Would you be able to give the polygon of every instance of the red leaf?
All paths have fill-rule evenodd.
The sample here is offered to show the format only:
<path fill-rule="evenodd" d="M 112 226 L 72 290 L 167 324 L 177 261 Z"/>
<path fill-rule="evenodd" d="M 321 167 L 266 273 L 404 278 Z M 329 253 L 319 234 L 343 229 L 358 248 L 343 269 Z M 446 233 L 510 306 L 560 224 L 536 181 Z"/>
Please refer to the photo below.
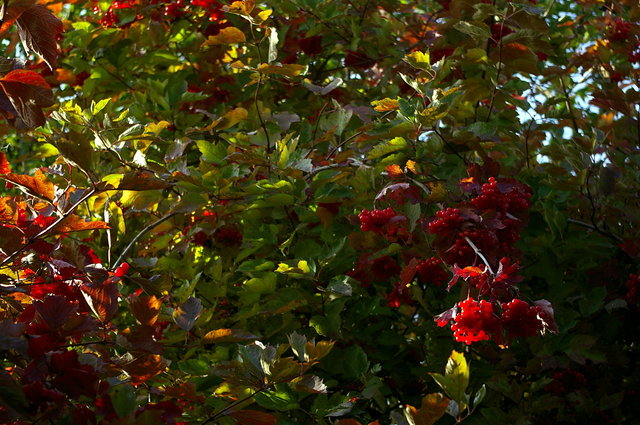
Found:
<path fill-rule="evenodd" d="M 145 355 L 139 357 L 132 361 L 122 366 L 125 371 L 131 375 L 133 385 L 137 385 L 154 377 L 164 371 L 168 366 L 166 361 L 159 355 Z"/>
<path fill-rule="evenodd" d="M 109 321 L 116 313 L 118 306 L 118 298 L 119 294 L 116 283 L 117 280 L 113 278 L 107 278 L 104 282 L 98 283 L 97 282 L 82 286 L 83 293 L 87 302 L 93 311 L 102 322 Z"/>
<path fill-rule="evenodd" d="M 22 120 L 27 127 L 32 128 L 43 125 L 46 121 L 42 108 L 53 105 L 54 101 L 53 95 L 51 90 L 45 79 L 38 73 L 28 70 L 18 69 L 10 72 L 0 79 L 0 85 L 14 110 L 8 109 L 6 103 L 0 99 L 0 105 L 4 109 L 12 114 L 15 112 Z"/>
<path fill-rule="evenodd" d="M 53 71 L 56 60 L 58 56 L 57 41 L 64 29 L 62 21 L 55 16 L 46 6 L 40 4 L 36 4 L 24 11 L 16 21 L 19 36 L 27 52 L 34 52 L 40 56 Z"/>
<path fill-rule="evenodd" d="M 25 188 L 32 194 L 53 202 L 55 193 L 54 186 L 40 170 L 36 170 L 33 177 L 27 175 L 13 174 L 8 174 L 3 178 L 17 185 Z"/>
<path fill-rule="evenodd" d="M 11 168 L 9 163 L 4 152 L 0 152 L 0 174 L 6 174 L 11 173 Z"/>
<path fill-rule="evenodd" d="M 227 415 L 235 419 L 239 424 L 246 425 L 274 425 L 277 423 L 277 419 L 274 415 L 264 412 L 253 410 L 245 410 L 241 411 L 232 412 Z"/>
<path fill-rule="evenodd" d="M 65 324 L 71 315 L 75 313 L 78 309 L 78 304 L 69 302 L 65 297 L 57 295 L 51 295 L 46 297 L 43 301 L 35 301 L 34 304 L 35 309 L 42 319 L 51 329 L 55 329 L 59 328 Z"/>

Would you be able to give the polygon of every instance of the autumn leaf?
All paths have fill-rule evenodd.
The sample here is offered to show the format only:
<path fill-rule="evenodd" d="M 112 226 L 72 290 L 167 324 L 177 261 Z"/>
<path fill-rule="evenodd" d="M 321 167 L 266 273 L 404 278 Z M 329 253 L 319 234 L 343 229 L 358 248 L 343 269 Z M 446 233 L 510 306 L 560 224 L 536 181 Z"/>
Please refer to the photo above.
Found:
<path fill-rule="evenodd" d="M 217 35 L 209 36 L 206 41 L 202 45 L 202 47 L 229 44 L 240 43 L 246 41 L 246 36 L 242 31 L 235 27 L 227 27 L 220 30 L 220 31 Z"/>
<path fill-rule="evenodd" d="M 374 106 L 374 110 L 380 112 L 385 112 L 399 109 L 399 104 L 398 99 L 383 98 L 384 99 L 372 101 L 370 105 Z"/>
<path fill-rule="evenodd" d="M 57 41 L 63 31 L 63 22 L 58 18 L 45 6 L 40 4 L 37 4 L 24 11 L 16 21 L 17 30 L 26 51 L 36 53 L 46 62 L 50 69 L 53 69 L 59 53 L 57 47 Z"/>
<path fill-rule="evenodd" d="M 11 167 L 4 152 L 0 152 L 0 174 L 6 174 L 11 173 Z"/>
<path fill-rule="evenodd" d="M 196 320 L 200 314 L 202 310 L 202 305 L 201 301 L 197 298 L 193 297 L 189 297 L 184 303 L 173 312 L 173 318 L 176 324 L 183 330 L 188 331 L 194 326 Z"/>
<path fill-rule="evenodd" d="M 101 221 L 87 221 L 74 214 L 67 217 L 63 220 L 55 227 L 54 231 L 57 233 L 65 233 L 79 231 L 102 229 L 109 229 L 108 223 Z"/>
<path fill-rule="evenodd" d="M 153 295 L 149 296 L 130 296 L 128 299 L 129 305 L 132 313 L 138 322 L 143 325 L 154 325 L 158 318 L 160 308 L 162 304 L 162 300 L 157 298 Z"/>
<path fill-rule="evenodd" d="M 386 170 L 389 177 L 398 177 L 404 174 L 402 170 L 399 165 L 395 164 L 393 164 L 385 167 L 385 171 Z"/>
<path fill-rule="evenodd" d="M 240 342 L 253 341 L 258 339 L 259 337 L 248 332 L 244 330 L 238 329 L 217 329 L 209 332 L 203 337 L 203 343 L 207 344 L 214 343 L 223 343 Z"/>
<path fill-rule="evenodd" d="M 262 64 L 257 68 L 258 72 L 268 75 L 274 74 L 278 74 L 283 75 L 289 77 L 294 77 L 302 74 L 306 72 L 307 66 L 298 64 Z"/>
<path fill-rule="evenodd" d="M 50 106 L 54 104 L 54 99 L 49 85 L 41 75 L 33 71 L 18 69 L 10 72 L 0 79 L 0 86 L 4 92 L 0 92 L 0 107 L 13 115 L 19 116 L 28 128 L 33 128 L 44 125 L 46 121 L 42 108 Z M 12 109 L 6 107 L 9 103 Z"/>
<path fill-rule="evenodd" d="M 147 381 L 161 373 L 166 369 L 168 365 L 166 360 L 159 355 L 154 355 L 151 354 L 138 357 L 132 361 L 124 364 L 122 367 L 131 377 L 133 385 L 137 385 Z"/>
<path fill-rule="evenodd" d="M 26 189 L 31 194 L 50 201 L 53 201 L 55 196 L 55 191 L 53 183 L 49 181 L 45 175 L 38 169 L 35 172 L 33 178 L 32 176 L 17 174 L 8 174 L 4 176 L 4 179 L 10 182 Z"/>
<path fill-rule="evenodd" d="M 118 308 L 118 301 L 119 293 L 117 285 L 118 278 L 109 278 L 101 282 L 93 282 L 81 287 L 84 296 L 91 309 L 102 322 L 107 322 L 113 318 Z"/>

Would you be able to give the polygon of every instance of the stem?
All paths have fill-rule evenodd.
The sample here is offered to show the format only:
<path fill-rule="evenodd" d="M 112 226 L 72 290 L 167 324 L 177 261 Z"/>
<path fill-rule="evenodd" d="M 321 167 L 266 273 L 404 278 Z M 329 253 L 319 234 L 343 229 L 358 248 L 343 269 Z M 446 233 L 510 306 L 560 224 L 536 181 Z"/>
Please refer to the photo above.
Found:
<path fill-rule="evenodd" d="M 158 225 L 174 216 L 179 213 L 173 212 L 159 219 L 142 229 L 132 240 L 123 251 L 111 268 L 116 269 L 124 260 L 127 254 L 133 247 L 141 238 L 144 234 L 151 230 Z"/>
<path fill-rule="evenodd" d="M 465 235 L 465 238 L 466 242 L 470 245 L 477 255 L 482 259 L 484 263 L 487 267 L 491 274 L 495 274 L 486 258 L 484 256 L 471 240 L 467 237 Z"/>
<path fill-rule="evenodd" d="M 200 425 L 204 425 L 216 420 L 217 418 L 221 416 L 226 412 L 236 406 L 252 398 L 257 394 L 265 391 L 268 387 L 262 388 L 246 397 L 236 401 L 231 404 L 225 408 L 215 413 L 200 424 Z"/>
<path fill-rule="evenodd" d="M 260 123 L 261 127 L 265 134 L 267 144 L 266 149 L 267 156 L 271 156 L 271 146 L 269 134 L 264 120 L 258 104 L 258 96 L 262 79 L 262 74 L 259 74 L 256 90 L 254 94 L 254 103 Z"/>

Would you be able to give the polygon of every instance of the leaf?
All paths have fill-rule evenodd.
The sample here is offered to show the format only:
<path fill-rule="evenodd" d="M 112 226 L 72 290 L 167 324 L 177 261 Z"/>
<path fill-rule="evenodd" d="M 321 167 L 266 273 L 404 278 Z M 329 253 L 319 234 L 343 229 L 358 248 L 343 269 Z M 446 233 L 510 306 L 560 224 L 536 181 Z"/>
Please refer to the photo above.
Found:
<path fill-rule="evenodd" d="M 6 174 L 11 173 L 11 167 L 4 152 L 0 152 L 0 174 Z"/>
<path fill-rule="evenodd" d="M 477 41 L 483 42 L 491 38 L 491 33 L 487 25 L 483 24 L 477 24 L 464 21 L 460 21 L 455 23 L 453 27 L 457 30 L 472 37 Z"/>
<path fill-rule="evenodd" d="M 14 109 L 11 113 L 15 112 L 29 129 L 44 125 L 46 121 L 42 108 L 50 106 L 54 104 L 54 99 L 50 87 L 44 78 L 39 74 L 32 71 L 19 69 L 10 72 L 0 79 L 0 86 L 9 102 Z M 0 103 L 3 109 L 7 110 L 2 101 L 2 97 L 0 97 Z"/>
<path fill-rule="evenodd" d="M 86 221 L 78 215 L 73 214 L 67 217 L 54 228 L 55 233 L 67 233 L 77 231 L 82 231 L 100 229 L 110 229 L 109 225 L 105 222 L 99 221 Z"/>
<path fill-rule="evenodd" d="M 405 285 L 411 283 L 417 271 L 417 267 L 419 263 L 418 259 L 414 257 L 409 263 L 402 271 L 400 275 L 400 284 Z"/>
<path fill-rule="evenodd" d="M 202 341 L 204 344 L 217 343 L 234 343 L 252 341 L 259 339 L 259 337 L 247 331 L 240 329 L 225 329 L 224 328 L 210 331 L 204 336 Z"/>
<path fill-rule="evenodd" d="M 34 306 L 35 310 L 42 319 L 52 330 L 56 330 L 60 328 L 68 321 L 71 316 L 77 312 L 78 308 L 78 303 L 69 302 L 64 296 L 56 295 L 49 295 L 42 301 L 39 300 L 34 302 Z"/>
<path fill-rule="evenodd" d="M 430 56 L 429 52 L 424 52 L 416 51 L 409 54 L 404 57 L 404 61 L 408 63 L 412 66 L 418 69 L 424 70 L 426 71 L 431 70 L 430 60 Z"/>
<path fill-rule="evenodd" d="M 294 387 L 296 391 L 311 393 L 316 394 L 323 393 L 327 393 L 327 386 L 325 385 L 320 377 L 313 375 L 303 375 L 305 376 L 294 379 L 291 383 Z"/>
<path fill-rule="evenodd" d="M 161 180 L 155 177 L 153 173 L 139 170 L 137 170 L 124 174 L 117 187 L 118 190 L 141 191 L 161 189 L 165 189 L 171 187 L 171 184 L 166 181 Z"/>
<path fill-rule="evenodd" d="M 370 105 L 374 106 L 374 110 L 380 112 L 385 112 L 399 109 L 398 99 L 383 98 L 385 99 L 372 101 Z"/>
<path fill-rule="evenodd" d="M 16 21 L 17 29 L 22 42 L 27 53 L 33 52 L 39 55 L 47 64 L 52 71 L 58 56 L 57 41 L 64 30 L 62 21 L 57 17 L 45 6 L 40 4 L 36 4 L 25 10 Z"/>
<path fill-rule="evenodd" d="M 246 38 L 245 34 L 239 29 L 235 27 L 228 27 L 220 29 L 222 30 L 216 35 L 209 36 L 206 41 L 202 45 L 202 47 L 245 42 Z"/>
<path fill-rule="evenodd" d="M 404 413 L 406 418 L 410 425 L 432 425 L 443 416 L 449 404 L 450 400 L 445 397 L 440 393 L 430 393 L 422 399 L 421 407 L 419 410 L 410 405 L 406 405 Z"/>
<path fill-rule="evenodd" d="M 184 303 L 173 312 L 173 319 L 178 326 L 185 331 L 189 331 L 195 324 L 195 322 L 203 309 L 201 301 L 197 298 L 193 297 L 189 297 Z"/>
<path fill-rule="evenodd" d="M 253 410 L 243 410 L 241 411 L 236 411 L 229 413 L 226 415 L 234 419 L 241 425 L 276 425 L 278 419 L 273 415 L 269 413 Z"/>
<path fill-rule="evenodd" d="M 455 351 L 452 351 L 447 363 L 444 376 L 437 373 L 432 373 L 430 374 L 442 389 L 446 392 L 448 396 L 461 405 L 465 405 L 465 394 L 469 381 L 469 367 L 463 354 Z"/>
<path fill-rule="evenodd" d="M 476 393 L 473 400 L 473 408 L 475 409 L 477 405 L 478 405 L 483 401 L 486 394 L 486 385 L 483 384 L 482 386 Z"/>
<path fill-rule="evenodd" d="M 111 388 L 109 392 L 112 405 L 118 417 L 123 418 L 131 414 L 136 410 L 137 406 L 136 396 L 134 388 L 129 383 L 122 383 Z"/>
<path fill-rule="evenodd" d="M 201 130 L 204 131 L 210 131 L 216 129 L 220 130 L 229 128 L 234 126 L 239 122 L 247 119 L 249 115 L 248 111 L 245 108 L 239 107 L 228 112 L 222 117 L 218 118 L 206 127 Z"/>
<path fill-rule="evenodd" d="M 131 376 L 132 384 L 137 385 L 147 381 L 161 373 L 167 368 L 167 361 L 159 355 L 142 355 L 129 362 L 126 363 L 121 367 Z"/>
<path fill-rule="evenodd" d="M 401 137 L 395 137 L 395 138 L 385 142 L 375 145 L 368 154 L 366 159 L 372 160 L 380 158 L 386 155 L 403 149 L 407 147 L 408 145 L 407 141 Z"/>
<path fill-rule="evenodd" d="M 16 382 L 12 377 L 11 374 L 2 368 L 0 371 L 0 405 L 5 406 L 23 415 L 23 419 L 27 420 L 28 410 L 28 403 L 21 385 Z"/>
<path fill-rule="evenodd" d="M 156 298 L 155 294 L 150 296 L 130 296 L 128 299 L 129 304 L 132 314 L 141 325 L 146 325 L 151 326 L 155 324 L 158 318 L 160 308 L 163 300 Z"/>
<path fill-rule="evenodd" d="M 280 389 L 273 391 L 265 391 L 254 394 L 255 401 L 261 406 L 267 409 L 282 411 L 287 411 L 295 409 L 299 407 L 295 394 L 289 389 L 288 385 L 283 385 L 279 384 L 275 386 Z"/>
<path fill-rule="evenodd" d="M 319 86 L 311 84 L 310 80 L 306 79 L 302 81 L 302 85 L 314 93 L 324 96 L 333 90 L 338 87 L 343 83 L 343 79 L 339 77 L 335 78 L 329 83 L 325 86 Z"/>
<path fill-rule="evenodd" d="M 235 1 L 229 6 L 224 6 L 223 9 L 226 12 L 242 15 L 249 15 L 255 6 L 255 2 L 252 0 L 242 0 L 240 1 Z"/>
<path fill-rule="evenodd" d="M 257 70 L 259 72 L 266 75 L 277 74 L 283 75 L 287 77 L 293 77 L 306 73 L 307 65 L 293 64 L 281 64 L 277 63 L 275 64 L 263 64 L 258 67 Z"/>
<path fill-rule="evenodd" d="M 38 168 L 35 172 L 33 177 L 27 175 L 13 174 L 8 174 L 4 176 L 4 179 L 24 188 L 31 194 L 50 201 L 53 201 L 55 196 L 55 191 L 54 186 Z"/>
<path fill-rule="evenodd" d="M 119 293 L 116 282 L 120 279 L 116 277 L 114 278 L 109 278 L 101 282 L 92 282 L 81 287 L 84 296 L 91 309 L 102 322 L 107 322 L 113 318 L 118 308 L 118 301 Z"/>

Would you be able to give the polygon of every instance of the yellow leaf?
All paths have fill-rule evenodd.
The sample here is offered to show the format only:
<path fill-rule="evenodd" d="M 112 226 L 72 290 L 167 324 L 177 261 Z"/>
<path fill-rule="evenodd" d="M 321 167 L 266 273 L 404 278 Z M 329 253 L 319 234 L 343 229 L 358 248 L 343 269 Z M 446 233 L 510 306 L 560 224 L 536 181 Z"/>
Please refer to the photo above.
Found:
<path fill-rule="evenodd" d="M 418 174 L 416 167 L 416 162 L 412 160 L 408 160 L 406 163 L 406 164 L 405 168 L 411 171 L 415 174 Z"/>
<path fill-rule="evenodd" d="M 302 260 L 298 262 L 297 268 L 305 273 L 310 273 L 311 270 L 310 269 L 307 262 L 308 261 Z"/>
<path fill-rule="evenodd" d="M 248 112 L 245 108 L 239 107 L 227 112 L 224 116 L 217 119 L 202 130 L 205 131 L 209 131 L 215 129 L 220 130 L 227 129 L 248 118 Z"/>
<path fill-rule="evenodd" d="M 305 65 L 295 64 L 261 64 L 257 69 L 258 72 L 268 75 L 273 74 L 278 74 L 283 75 L 289 77 L 294 77 L 303 74 L 306 70 L 307 67 Z"/>
<path fill-rule="evenodd" d="M 385 112 L 399 109 L 398 100 L 396 99 L 385 98 L 385 99 L 373 101 L 371 103 L 372 106 L 374 106 L 374 110 L 380 112 Z"/>
<path fill-rule="evenodd" d="M 146 125 L 144 133 L 148 134 L 152 134 L 157 136 L 165 129 L 170 125 L 170 123 L 166 121 L 163 120 L 156 123 L 151 123 Z"/>
<path fill-rule="evenodd" d="M 285 263 L 281 263 L 278 265 L 278 269 L 277 267 L 276 272 L 281 273 L 286 273 L 295 270 L 295 268 Z"/>
<path fill-rule="evenodd" d="M 428 52 L 424 53 L 424 52 L 417 51 L 409 54 L 405 56 L 404 60 L 412 66 L 419 69 L 426 70 L 431 69 L 430 62 L 430 56 Z"/>
<path fill-rule="evenodd" d="M 234 1 L 230 6 L 226 6 L 222 9 L 226 12 L 243 15 L 249 15 L 255 6 L 255 2 L 252 0 L 245 0 L 243 1 Z"/>
<path fill-rule="evenodd" d="M 220 30 L 218 34 L 214 36 L 209 36 L 207 40 L 201 45 L 204 47 L 214 45 L 219 45 L 246 42 L 246 37 L 244 33 L 236 27 L 227 27 Z"/>
<path fill-rule="evenodd" d="M 272 12 L 272 10 L 265 10 L 259 13 L 258 13 L 256 21 L 259 24 L 265 21 L 271 16 Z"/>

